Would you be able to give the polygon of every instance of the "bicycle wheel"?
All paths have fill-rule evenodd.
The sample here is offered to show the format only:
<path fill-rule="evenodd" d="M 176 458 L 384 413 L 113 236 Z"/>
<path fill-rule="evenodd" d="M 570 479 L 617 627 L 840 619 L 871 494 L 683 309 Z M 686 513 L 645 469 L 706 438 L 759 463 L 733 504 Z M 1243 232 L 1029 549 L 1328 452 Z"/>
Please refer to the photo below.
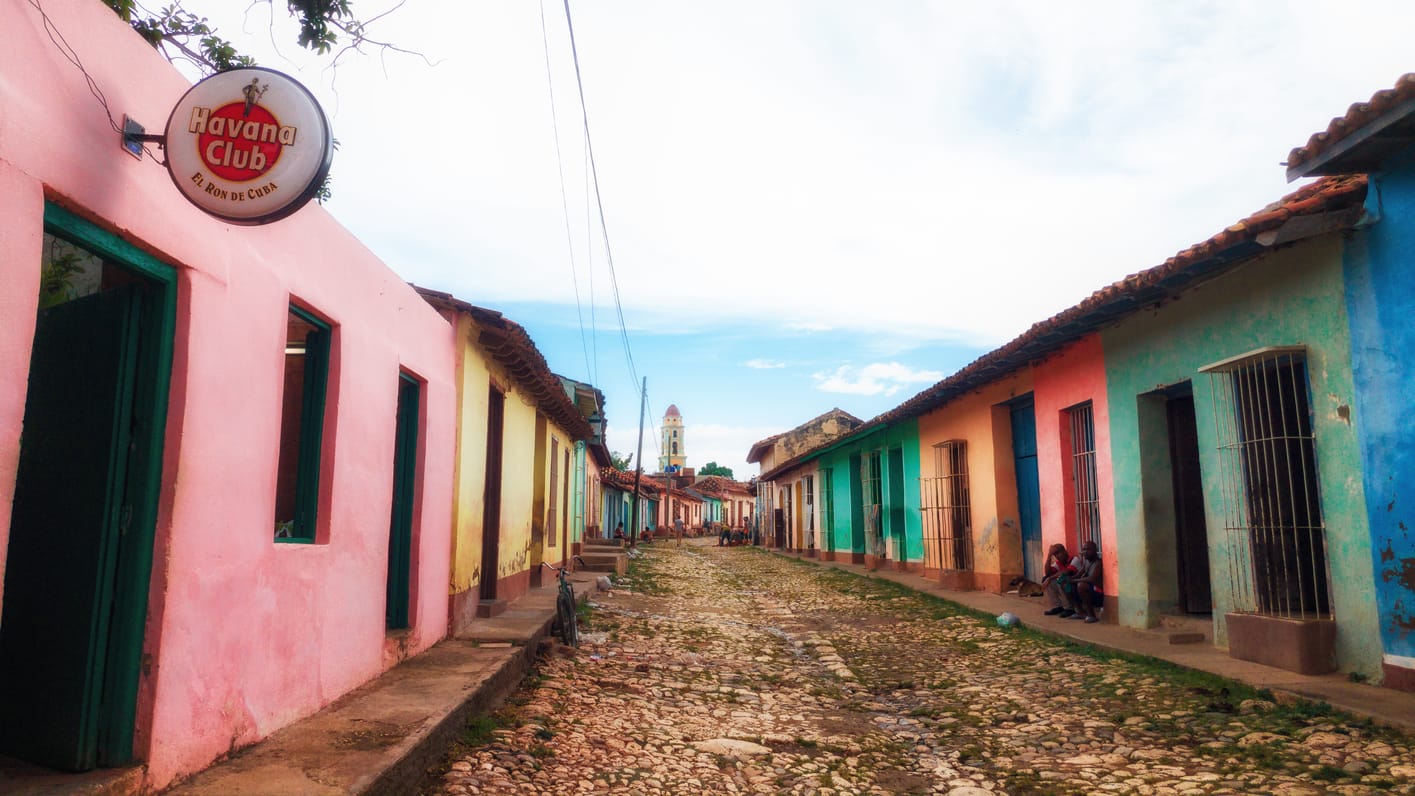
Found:
<path fill-rule="evenodd" d="M 574 647 L 578 645 L 578 635 L 576 609 L 576 605 L 572 590 L 566 590 L 560 592 L 557 598 L 557 616 L 562 642 L 569 646 Z"/>

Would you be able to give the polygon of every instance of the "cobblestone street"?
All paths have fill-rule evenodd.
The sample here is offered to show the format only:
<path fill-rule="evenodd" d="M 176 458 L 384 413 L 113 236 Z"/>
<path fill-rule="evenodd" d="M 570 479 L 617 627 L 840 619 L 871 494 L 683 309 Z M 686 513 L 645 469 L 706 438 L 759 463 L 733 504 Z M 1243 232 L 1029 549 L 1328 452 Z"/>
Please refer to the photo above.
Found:
<path fill-rule="evenodd" d="M 440 794 L 539 793 L 787 793 L 794 794 L 945 793 L 963 796 L 988 793 L 1415 793 L 1415 739 L 1310 704 L 1279 705 L 1251 689 L 1154 661 L 1122 659 L 995 623 L 886 581 L 867 579 L 749 549 L 657 543 L 612 593 L 594 595 L 579 651 L 557 650 L 500 713 L 472 724 L 436 790 Z"/>

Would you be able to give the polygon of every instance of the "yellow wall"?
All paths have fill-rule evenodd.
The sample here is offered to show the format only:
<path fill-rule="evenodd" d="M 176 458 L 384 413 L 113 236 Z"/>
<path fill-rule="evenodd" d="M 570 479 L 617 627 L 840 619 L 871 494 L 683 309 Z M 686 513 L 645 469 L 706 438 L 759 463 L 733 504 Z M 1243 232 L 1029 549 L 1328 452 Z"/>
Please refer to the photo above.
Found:
<path fill-rule="evenodd" d="M 533 403 L 475 342 L 480 331 L 467 315 L 458 314 L 458 337 L 462 342 L 458 370 L 458 406 L 456 479 L 450 591 L 455 594 L 477 586 L 486 573 L 481 572 L 487 429 L 488 394 L 492 382 L 505 393 L 503 439 L 499 558 L 496 577 L 503 578 L 527 569 L 530 558 L 530 537 L 533 495 L 533 461 L 536 409 Z"/>
<path fill-rule="evenodd" d="M 919 418 L 920 470 L 923 478 L 938 477 L 933 447 L 943 441 L 966 440 L 971 524 L 975 569 L 984 588 L 1000 587 L 1002 574 L 1019 574 L 1022 570 L 1021 534 L 1017 503 L 1015 468 L 1011 446 L 1010 417 L 1008 407 L 998 405 L 1031 391 L 1030 371 L 1024 371 L 968 394 Z"/>

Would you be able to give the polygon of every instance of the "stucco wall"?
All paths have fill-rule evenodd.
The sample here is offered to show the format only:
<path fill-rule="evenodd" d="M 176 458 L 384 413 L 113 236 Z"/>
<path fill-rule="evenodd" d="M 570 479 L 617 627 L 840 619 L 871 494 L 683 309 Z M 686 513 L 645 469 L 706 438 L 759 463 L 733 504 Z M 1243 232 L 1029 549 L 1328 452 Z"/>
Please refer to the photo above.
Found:
<path fill-rule="evenodd" d="M 1036 415 L 1043 551 L 1055 543 L 1063 543 L 1073 555 L 1080 550 L 1074 522 L 1074 495 L 1071 448 L 1062 444 L 1069 438 L 1067 410 L 1087 401 L 1092 402 L 1096 472 L 1100 501 L 1101 547 L 1106 595 L 1114 596 L 1119 585 L 1114 488 L 1111 466 L 1110 434 L 1103 349 L 1099 335 L 1090 335 L 1069 346 L 1059 353 L 1032 367 L 1033 389 Z"/>
<path fill-rule="evenodd" d="M 1382 641 L 1389 665 L 1415 671 L 1415 507 L 1415 428 L 1410 421 L 1411 396 L 1415 389 L 1415 329 L 1410 322 L 1411 309 L 1415 307 L 1415 282 L 1410 279 L 1411 264 L 1415 262 L 1415 152 L 1408 150 L 1387 163 L 1372 177 L 1366 207 L 1381 220 L 1359 233 L 1345 252 L 1346 302 L 1352 327 L 1352 354 L 1357 386 L 1356 415 L 1361 441 L 1361 462 L 1367 496 L 1377 603 Z M 1405 683 L 1415 683 L 1415 674 L 1406 674 Z"/>
<path fill-rule="evenodd" d="M 900 490 L 903 494 L 902 515 L 905 524 L 903 534 L 904 550 L 897 550 L 892 539 L 888 542 L 891 560 L 921 565 L 923 556 L 922 529 L 920 517 L 919 460 L 918 423 L 911 419 L 851 440 L 814 458 L 809 466 L 818 471 L 816 485 L 818 503 L 822 501 L 821 486 L 825 475 L 819 471 L 831 470 L 834 530 L 830 540 L 826 539 L 827 530 L 821 524 L 818 546 L 823 549 L 836 551 L 842 555 L 867 552 L 853 541 L 853 527 L 862 527 L 858 494 L 852 494 L 852 472 L 859 476 L 851 462 L 852 456 L 875 450 L 881 451 L 881 488 L 885 509 L 882 513 L 882 533 L 890 533 L 889 503 L 891 494 L 891 477 L 889 473 L 889 451 L 897 449 L 902 452 L 903 476 Z"/>
<path fill-rule="evenodd" d="M 158 787 L 319 708 L 408 655 L 428 648 L 445 632 L 454 408 L 452 329 L 396 275 L 316 205 L 266 227 L 240 228 L 219 223 L 184 202 L 159 164 L 123 155 L 106 116 L 75 67 L 58 52 L 32 6 L 12 2 L 0 15 L 0 188 L 5 195 L 0 240 L 0 425 L 0 498 L 12 497 L 37 281 L 44 195 L 178 268 L 176 337 L 144 654 L 150 661 L 140 682 L 136 754 L 146 761 L 148 786 Z M 272 535 L 286 319 L 292 297 L 334 322 L 319 508 L 319 545 L 275 544 Z M 105 6 L 85 0 L 47 0 L 45 9 L 103 90 L 111 108 L 158 130 L 188 83 Z M 425 380 L 413 544 L 412 630 L 392 637 L 383 628 L 398 375 L 401 367 Z M 8 536 L 9 511 L 0 509 L 0 547 Z"/>
<path fill-rule="evenodd" d="M 1155 433 L 1155 423 L 1141 423 L 1142 396 L 1162 387 L 1192 379 L 1209 541 L 1216 641 L 1227 643 L 1223 615 L 1233 604 L 1223 506 L 1211 377 L 1198 372 L 1199 367 L 1268 346 L 1305 344 L 1333 606 L 1337 627 L 1337 654 L 1339 667 L 1378 677 L 1380 669 L 1380 642 L 1374 605 L 1371 550 L 1355 425 L 1361 421 L 1350 410 L 1354 397 L 1339 238 L 1330 235 L 1264 256 L 1185 294 L 1180 300 L 1135 315 L 1103 333 L 1114 477 L 1121 622 L 1140 625 L 1172 599 L 1172 595 L 1153 591 L 1158 581 L 1151 568 L 1172 564 L 1172 539 L 1147 528 L 1141 435 Z"/>
<path fill-rule="evenodd" d="M 1011 445 L 1010 421 L 1004 403 L 1031 391 L 1031 372 L 1021 371 L 967 394 L 918 418 L 918 450 L 920 473 L 923 478 L 937 477 L 933 446 L 951 440 L 966 440 L 967 449 L 974 563 L 979 585 L 989 590 L 1001 590 L 1005 577 L 1022 572 L 1021 529 L 1017 504 L 1015 465 Z"/>

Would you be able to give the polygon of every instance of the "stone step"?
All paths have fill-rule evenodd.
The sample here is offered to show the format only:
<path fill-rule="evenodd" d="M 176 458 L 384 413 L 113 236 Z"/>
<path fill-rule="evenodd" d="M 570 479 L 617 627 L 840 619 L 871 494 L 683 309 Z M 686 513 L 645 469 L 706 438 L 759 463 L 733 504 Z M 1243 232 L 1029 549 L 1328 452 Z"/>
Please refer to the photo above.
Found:
<path fill-rule="evenodd" d="M 605 553 L 591 552 L 587 550 L 580 555 L 581 562 L 577 562 L 576 570 L 586 572 L 594 572 L 613 573 L 617 575 L 623 575 L 627 570 L 627 556 L 623 553 Z"/>
<path fill-rule="evenodd" d="M 1213 623 L 1209 618 L 1165 614 L 1160 616 L 1158 626 L 1136 631 L 1141 637 L 1155 639 L 1171 645 L 1202 643 L 1208 640 Z"/>

